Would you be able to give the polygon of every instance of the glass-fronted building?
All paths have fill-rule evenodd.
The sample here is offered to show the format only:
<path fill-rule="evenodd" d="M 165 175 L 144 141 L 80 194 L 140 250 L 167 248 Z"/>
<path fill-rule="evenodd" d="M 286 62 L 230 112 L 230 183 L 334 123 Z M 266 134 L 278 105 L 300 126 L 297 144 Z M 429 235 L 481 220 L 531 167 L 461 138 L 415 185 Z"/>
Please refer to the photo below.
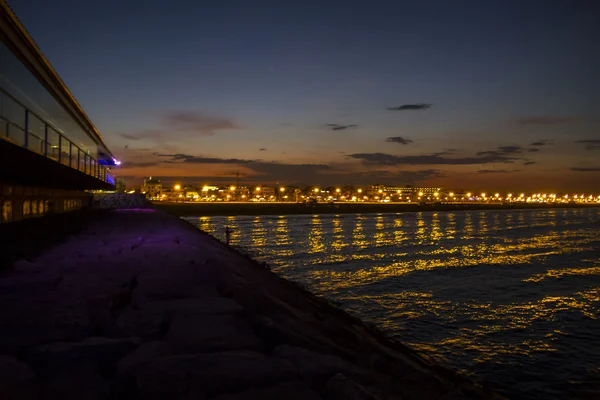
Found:
<path fill-rule="evenodd" d="M 0 203 L 2 212 L 0 222 L 7 222 L 25 218 L 30 215 L 42 215 L 48 212 L 61 212 L 86 206 L 85 190 L 109 190 L 114 188 L 115 180 L 110 168 L 117 163 L 98 131 L 59 76 L 4 0 L 0 0 Z"/>

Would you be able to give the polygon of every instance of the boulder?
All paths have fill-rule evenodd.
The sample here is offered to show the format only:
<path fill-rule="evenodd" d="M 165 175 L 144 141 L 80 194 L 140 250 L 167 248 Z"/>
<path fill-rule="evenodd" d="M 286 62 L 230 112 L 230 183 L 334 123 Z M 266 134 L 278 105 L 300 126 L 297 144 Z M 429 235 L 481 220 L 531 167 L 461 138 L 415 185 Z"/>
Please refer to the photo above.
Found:
<path fill-rule="evenodd" d="M 131 338 L 113 339 L 101 337 L 92 337 L 79 342 L 58 342 L 40 346 L 33 349 L 29 356 L 29 361 L 32 366 L 43 375 L 53 375 L 65 370 L 88 366 L 101 369 L 113 367 L 120 359 L 139 345 L 139 341 L 135 338 Z"/>
<path fill-rule="evenodd" d="M 165 356 L 170 354 L 170 348 L 169 344 L 163 341 L 153 341 L 143 344 L 120 360 L 117 369 L 119 375 L 126 376 L 130 376 L 135 375 L 139 368 L 157 358 Z"/>
<path fill-rule="evenodd" d="M 322 400 L 321 396 L 315 391 L 299 382 L 289 382 L 263 388 L 251 389 L 236 393 L 228 393 L 210 399 L 213 400 L 247 400 L 251 399 L 270 400 L 279 400 L 283 399 L 288 400 Z"/>
<path fill-rule="evenodd" d="M 317 353 L 303 348 L 285 345 L 277 346 L 273 351 L 272 355 L 290 362 L 296 368 L 303 379 L 309 381 L 314 384 L 323 384 L 336 374 L 341 373 L 356 380 L 370 382 L 373 378 L 371 374 L 344 360 L 334 355 Z"/>
<path fill-rule="evenodd" d="M 348 378 L 342 374 L 337 374 L 327 382 L 326 389 L 329 398 L 335 400 L 380 400 L 382 397 L 377 396 L 367 389 Z"/>
<path fill-rule="evenodd" d="M 208 354 L 178 355 L 163 357 L 156 359 L 140 369 L 136 376 L 137 385 L 141 398 L 148 399 L 156 399 L 177 398 L 184 393 L 194 393 L 194 396 L 213 395 L 222 393 L 226 387 L 229 392 L 241 391 L 246 389 L 293 380 L 297 377 L 294 368 L 287 362 L 255 352 L 247 351 L 227 352 Z"/>
<path fill-rule="evenodd" d="M 246 349 L 255 350 L 262 350 L 264 346 L 247 325 L 241 320 L 231 315 L 190 314 L 190 315 L 176 315 L 171 322 L 169 330 L 164 339 L 171 344 L 173 353 L 191 353 Z"/>
<path fill-rule="evenodd" d="M 31 399 L 35 398 L 35 373 L 28 365 L 11 356 L 0 355 L 0 399 Z"/>
<path fill-rule="evenodd" d="M 114 398 L 113 393 L 114 391 L 110 383 L 94 372 L 86 369 L 78 369 L 53 377 L 43 383 L 42 390 L 42 398 L 45 400 L 105 400 Z"/>

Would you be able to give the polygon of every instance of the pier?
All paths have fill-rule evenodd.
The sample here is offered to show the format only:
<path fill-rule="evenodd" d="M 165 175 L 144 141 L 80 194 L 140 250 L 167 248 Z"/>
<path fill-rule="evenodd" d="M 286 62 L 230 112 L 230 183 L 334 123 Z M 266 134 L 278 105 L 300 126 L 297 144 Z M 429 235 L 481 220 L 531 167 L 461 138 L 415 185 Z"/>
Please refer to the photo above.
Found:
<path fill-rule="evenodd" d="M 106 211 L 94 217 L 77 234 L 71 234 L 36 257 L 20 259 L 0 276 L 0 377 L 0 397 L 14 399 L 60 398 L 65 399 L 202 399 L 207 398 L 230 399 L 273 398 L 314 399 L 497 399 L 501 397 L 440 366 L 294 284 L 277 276 L 257 263 L 183 221 L 151 208 Z"/>

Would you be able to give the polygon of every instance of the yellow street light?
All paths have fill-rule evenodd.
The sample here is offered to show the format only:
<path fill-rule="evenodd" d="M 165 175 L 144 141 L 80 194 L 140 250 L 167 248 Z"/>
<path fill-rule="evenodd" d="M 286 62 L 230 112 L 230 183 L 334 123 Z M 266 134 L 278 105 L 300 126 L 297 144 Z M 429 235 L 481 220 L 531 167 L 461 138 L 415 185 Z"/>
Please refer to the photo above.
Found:
<path fill-rule="evenodd" d="M 383 193 L 383 190 L 381 189 L 380 188 L 378 192 L 380 193 Z"/>
<path fill-rule="evenodd" d="M 496 193 L 495 196 L 496 197 L 498 198 L 500 196 L 499 193 Z"/>
<path fill-rule="evenodd" d="M 486 193 L 482 193 L 481 196 L 481 197 L 486 198 Z"/>
<path fill-rule="evenodd" d="M 423 192 L 419 192 L 418 194 L 419 196 L 423 196 Z"/>
<path fill-rule="evenodd" d="M 449 195 L 450 197 L 454 197 L 454 193 L 452 192 L 450 192 Z"/>
<path fill-rule="evenodd" d="M 437 193 L 436 191 L 434 194 L 435 197 L 438 197 L 439 195 L 438 191 Z"/>
<path fill-rule="evenodd" d="M 469 199 L 472 195 L 473 194 L 469 192 L 468 194 L 467 192 L 467 197 L 469 197 Z"/>
<path fill-rule="evenodd" d="M 281 193 L 285 192 L 285 188 L 283 187 L 281 187 L 280 190 L 280 192 L 283 192 Z"/>
<path fill-rule="evenodd" d="M 180 190 L 181 188 L 182 187 L 178 184 L 177 183 L 174 187 L 175 190 Z"/>
<path fill-rule="evenodd" d="M 231 186 L 230 189 L 230 191 L 235 191 L 236 187 L 235 186 Z"/>
<path fill-rule="evenodd" d="M 319 192 L 319 190 L 320 189 L 316 188 L 314 190 L 315 194 L 317 192 Z"/>
<path fill-rule="evenodd" d="M 362 193 L 362 189 L 358 189 L 357 193 L 358 191 L 358 193 Z"/>
<path fill-rule="evenodd" d="M 506 196 L 509 198 L 513 197 L 512 196 L 512 193 L 510 193 Z"/>
<path fill-rule="evenodd" d="M 256 187 L 255 191 L 260 192 L 261 190 L 261 188 L 260 187 Z"/>

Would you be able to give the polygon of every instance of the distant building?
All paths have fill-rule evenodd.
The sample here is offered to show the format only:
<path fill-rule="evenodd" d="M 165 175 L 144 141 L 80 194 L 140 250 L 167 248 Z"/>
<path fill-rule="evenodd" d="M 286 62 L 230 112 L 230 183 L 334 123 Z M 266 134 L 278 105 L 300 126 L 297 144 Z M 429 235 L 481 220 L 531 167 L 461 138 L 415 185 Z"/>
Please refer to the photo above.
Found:
<path fill-rule="evenodd" d="M 151 200 L 156 200 L 160 199 L 163 193 L 163 188 L 162 183 L 158 180 L 150 177 L 147 179 L 145 179 L 141 189 L 143 195 L 144 193 L 146 197 Z"/>
<path fill-rule="evenodd" d="M 417 201 L 420 199 L 427 200 L 428 198 L 432 199 L 439 196 L 442 191 L 442 187 L 428 187 L 400 186 L 376 185 L 371 185 L 366 192 L 371 196 L 392 196 L 390 197 L 398 196 L 400 200 L 405 201 L 409 200 L 412 201 Z"/>

